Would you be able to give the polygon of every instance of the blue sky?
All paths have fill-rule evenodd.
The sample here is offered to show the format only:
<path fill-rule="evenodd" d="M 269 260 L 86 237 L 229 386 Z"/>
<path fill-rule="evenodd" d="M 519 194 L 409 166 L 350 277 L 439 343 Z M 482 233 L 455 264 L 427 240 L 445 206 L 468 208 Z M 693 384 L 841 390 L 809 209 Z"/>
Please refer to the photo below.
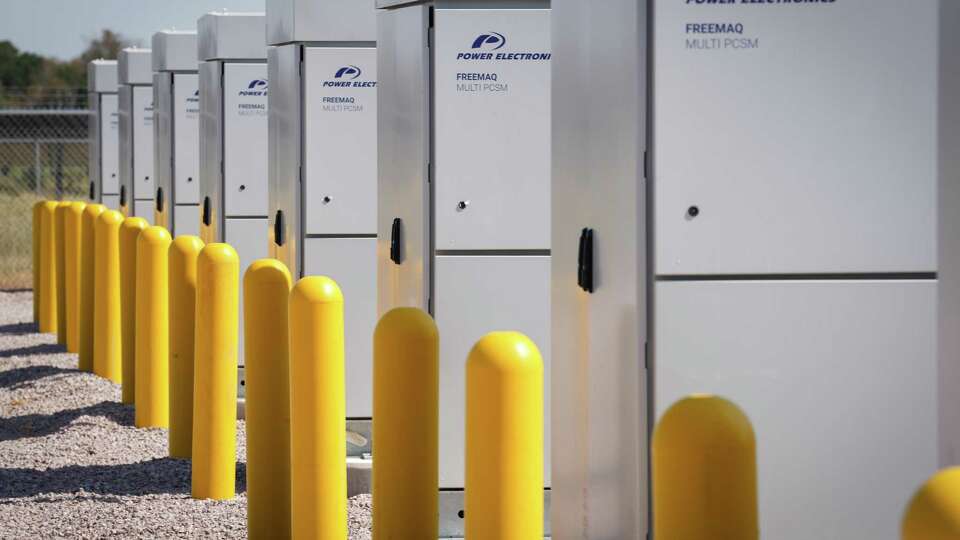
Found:
<path fill-rule="evenodd" d="M 117 31 L 129 39 L 138 40 L 142 46 L 149 46 L 151 34 L 162 29 L 195 29 L 197 18 L 206 12 L 224 8 L 234 11 L 264 11 L 265 0 L 13 0 L 0 0 L 0 41 L 8 40 L 22 50 L 66 60 L 75 57 L 84 49 L 87 42 L 105 28 Z"/>

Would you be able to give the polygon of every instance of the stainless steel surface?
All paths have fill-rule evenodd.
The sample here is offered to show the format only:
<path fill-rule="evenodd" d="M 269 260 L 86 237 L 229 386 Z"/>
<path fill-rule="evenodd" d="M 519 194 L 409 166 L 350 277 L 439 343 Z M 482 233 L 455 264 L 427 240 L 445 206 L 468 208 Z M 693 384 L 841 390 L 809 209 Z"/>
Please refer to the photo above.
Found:
<path fill-rule="evenodd" d="M 648 533 L 647 414 L 647 372 L 644 368 L 644 345 L 647 339 L 646 182 L 643 172 L 643 153 L 646 143 L 646 1 L 610 0 L 602 9 L 581 0 L 554 0 L 552 6 L 553 61 L 552 284 L 551 376 L 552 400 L 552 532 L 556 538 L 643 539 Z M 577 286 L 578 239 L 584 227 L 594 228 L 595 292 L 589 295 Z"/>
<path fill-rule="evenodd" d="M 247 269 L 254 261 L 267 257 L 268 228 L 266 217 L 254 218 L 228 218 L 224 220 L 224 241 L 236 250 L 239 260 L 239 282 L 240 284 Z M 238 349 L 237 347 L 238 362 L 240 366 L 244 366 L 244 333 L 243 326 L 244 300 L 242 284 L 239 290 Z"/>
<path fill-rule="evenodd" d="M 960 32 L 955 31 L 960 24 L 960 2 L 940 1 L 939 59 L 938 134 L 939 138 L 938 159 L 939 184 L 938 241 L 938 343 L 939 365 L 938 392 L 940 417 L 939 466 L 946 467 L 960 464 L 960 391 L 960 331 L 960 277 L 960 221 L 960 151 L 960 89 Z"/>
<path fill-rule="evenodd" d="M 223 152 L 222 121 L 222 63 L 217 61 L 201 62 L 199 68 L 200 112 L 199 126 L 200 134 L 199 148 L 200 152 L 200 203 L 202 207 L 205 200 L 209 201 L 210 213 L 210 228 L 216 241 L 223 241 L 222 232 L 223 214 L 222 209 L 223 191 L 222 166 Z"/>
<path fill-rule="evenodd" d="M 117 92 L 118 78 L 117 60 L 109 60 L 97 59 L 88 63 L 87 70 L 88 77 L 87 82 L 87 88 L 89 92 L 104 93 L 113 93 Z"/>
<path fill-rule="evenodd" d="M 153 72 L 168 71 L 184 71 L 195 72 L 197 68 L 197 31 L 187 31 L 164 30 L 153 34 L 151 43 L 152 57 L 152 68 Z"/>
<path fill-rule="evenodd" d="M 225 217 L 239 217 L 266 216 L 268 211 L 267 181 L 268 177 L 266 136 L 268 132 L 267 87 L 267 63 L 228 62 L 223 65 L 222 111 L 223 133 L 223 179 L 224 198 L 223 207 Z"/>
<path fill-rule="evenodd" d="M 132 204 L 132 211 L 131 215 L 143 218 L 150 225 L 154 225 L 155 221 L 154 200 L 135 200 Z"/>
<path fill-rule="evenodd" d="M 173 75 L 173 160 L 174 196 L 173 201 L 177 204 L 196 204 L 200 202 L 199 191 L 199 75 L 195 73 L 177 73 Z"/>
<path fill-rule="evenodd" d="M 177 236 L 184 235 L 200 236 L 200 206 L 196 205 L 177 205 L 173 217 L 173 230 Z"/>
<path fill-rule="evenodd" d="M 133 196 L 135 200 L 153 200 L 155 196 L 154 167 L 154 130 L 153 125 L 154 113 L 152 81 L 150 86 L 133 86 L 133 103 L 131 123 L 133 128 L 132 139 L 133 177 L 132 181 L 133 189 Z"/>
<path fill-rule="evenodd" d="M 126 211 L 133 215 L 133 156 L 132 145 L 134 116 L 133 111 L 133 87 L 128 85 L 120 85 L 118 91 L 118 142 L 119 192 L 121 196 L 121 203 Z"/>
<path fill-rule="evenodd" d="M 266 58 L 265 24 L 266 20 L 264 13 L 225 12 L 226 11 L 208 13 L 198 18 L 197 29 L 198 36 L 197 57 L 198 61 L 221 60 L 250 60 Z"/>
<path fill-rule="evenodd" d="M 163 221 L 156 224 L 168 229 L 175 236 L 173 216 L 175 212 L 173 179 L 172 174 L 173 152 L 173 74 L 168 72 L 154 73 L 153 93 L 154 107 L 154 178 L 157 194 L 163 193 L 164 208 Z"/>
<path fill-rule="evenodd" d="M 302 238 L 300 211 L 302 131 L 300 60 L 302 47 L 298 44 L 270 47 L 268 55 L 268 78 L 272 82 L 269 94 L 268 162 L 269 176 L 268 196 L 269 202 L 268 216 L 270 232 L 275 231 L 277 211 L 282 211 L 284 216 L 283 225 L 284 245 L 278 247 L 273 236 L 269 239 L 269 250 L 270 256 L 284 262 L 293 276 L 300 276 L 302 272 L 300 249 Z"/>
<path fill-rule="evenodd" d="M 439 493 L 438 505 L 439 509 L 439 538 L 464 538 L 464 492 L 460 490 L 444 490 Z M 554 493 L 550 490 L 544 490 L 544 529 L 546 537 L 549 538 L 550 524 L 548 520 L 551 510 Z M 556 536 L 560 539 L 566 538 L 564 536 Z"/>
<path fill-rule="evenodd" d="M 428 7 L 421 5 L 403 9 L 378 12 L 378 152 L 378 313 L 382 315 L 394 307 L 409 306 L 427 309 L 431 275 L 429 221 L 430 187 L 428 181 L 428 163 L 430 152 L 430 103 L 432 91 L 429 84 Z M 402 263 L 398 265 L 390 260 L 390 242 L 394 219 L 402 221 Z"/>
<path fill-rule="evenodd" d="M 266 7 L 267 44 L 277 45 L 295 42 L 347 42 L 374 41 L 376 33 L 375 18 L 375 8 L 373 0 L 326 0 L 319 2 L 312 0 L 267 0 Z"/>
<path fill-rule="evenodd" d="M 132 47 L 123 49 L 119 52 L 117 61 L 118 69 L 118 83 L 122 85 L 148 85 L 152 84 L 152 67 L 151 50 Z"/>

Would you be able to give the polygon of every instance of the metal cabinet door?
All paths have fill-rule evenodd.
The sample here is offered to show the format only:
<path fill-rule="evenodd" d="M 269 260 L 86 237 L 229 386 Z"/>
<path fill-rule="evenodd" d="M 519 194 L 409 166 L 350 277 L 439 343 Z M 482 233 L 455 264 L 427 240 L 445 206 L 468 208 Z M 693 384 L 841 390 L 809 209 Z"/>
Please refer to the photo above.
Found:
<path fill-rule="evenodd" d="M 174 228 L 173 232 L 175 236 L 190 235 L 199 236 L 200 232 L 200 207 L 196 205 L 179 205 L 172 208 L 174 209 L 173 224 Z"/>
<path fill-rule="evenodd" d="M 101 94 L 100 99 L 99 137 L 100 153 L 101 194 L 119 194 L 119 137 L 118 96 L 114 94 Z"/>
<path fill-rule="evenodd" d="M 371 418 L 372 414 L 372 345 L 374 329 L 378 320 L 376 309 L 376 238 L 306 238 L 304 245 L 304 275 L 324 275 L 337 282 L 344 296 L 346 381 L 346 416 L 351 419 Z"/>
<path fill-rule="evenodd" d="M 304 142 L 305 165 L 304 176 L 306 233 L 311 234 L 374 234 L 376 230 L 377 192 L 377 77 L 375 48 L 328 48 L 306 47 L 303 58 Z"/>
<path fill-rule="evenodd" d="M 492 331 L 511 330 L 522 332 L 536 343 L 544 360 L 544 478 L 547 486 L 550 482 L 549 420 L 550 412 L 550 256 L 440 256 L 435 260 L 435 317 L 440 336 L 440 457 L 439 481 L 441 488 L 464 488 L 465 365 L 469 351 L 480 338 Z"/>
<path fill-rule="evenodd" d="M 156 224 L 167 228 L 173 232 L 173 225 L 170 220 L 173 195 L 172 177 L 173 125 L 172 111 L 173 75 L 167 72 L 153 73 L 154 131 L 154 150 L 153 155 L 154 165 L 155 201 L 156 205 L 155 216 Z"/>
<path fill-rule="evenodd" d="M 175 204 L 199 204 L 199 78 L 197 74 L 173 74 L 173 85 L 173 145 L 174 151 L 173 160 L 174 166 L 173 170 L 175 189 Z"/>
<path fill-rule="evenodd" d="M 107 209 L 112 210 L 121 210 L 120 206 L 119 195 L 107 194 L 102 195 L 102 203 Z"/>
<path fill-rule="evenodd" d="M 133 90 L 133 105 L 131 122 L 133 127 L 133 179 L 134 199 L 143 200 L 153 199 L 155 194 L 155 188 L 153 176 L 154 161 L 153 156 L 154 149 L 153 132 L 153 111 L 154 107 L 152 86 L 135 86 Z"/>
<path fill-rule="evenodd" d="M 436 179 L 434 204 L 436 249 L 546 249 L 550 242 L 550 52 L 551 48 L 549 10 L 485 10 L 437 9 L 435 16 L 435 153 Z"/>
<path fill-rule="evenodd" d="M 428 181 L 428 166 L 430 147 L 430 71 L 428 42 L 429 8 L 423 4 L 395 10 L 377 10 L 378 48 L 378 163 L 378 313 L 382 314 L 395 307 L 408 306 L 427 308 L 430 291 L 429 277 L 431 273 L 429 217 L 430 185 Z M 391 260 L 391 244 L 396 241 L 398 261 Z"/>
<path fill-rule="evenodd" d="M 813 538 L 890 539 L 897 537 L 902 513 L 912 493 L 938 467 L 936 323 L 936 280 L 852 281 L 754 281 L 658 282 L 655 287 L 654 389 L 658 419 L 676 400 L 693 393 L 710 393 L 726 397 L 739 405 L 752 422 L 757 440 L 759 509 L 761 536 L 781 540 L 808 540 Z"/>
<path fill-rule="evenodd" d="M 150 225 L 154 225 L 155 221 L 155 208 L 153 200 L 135 200 L 132 204 L 133 211 L 132 216 L 144 218 Z"/>
<path fill-rule="evenodd" d="M 224 181 L 224 216 L 229 217 L 266 216 L 268 204 L 267 185 L 268 181 L 267 148 L 268 125 L 267 106 L 267 63 L 226 63 L 223 67 L 223 130 L 224 152 L 223 161 Z"/>
<path fill-rule="evenodd" d="M 122 195 L 120 199 L 121 207 L 126 211 L 133 208 L 133 190 L 132 186 L 133 172 L 133 165 L 132 142 L 133 134 L 132 117 L 133 97 L 132 88 L 127 85 L 119 85 L 118 90 L 118 179 L 119 184 L 117 193 Z"/>
<path fill-rule="evenodd" d="M 922 272 L 936 270 L 937 1 L 912 1 L 908 18 L 899 0 L 861 0 L 788 7 L 792 15 L 767 9 L 737 9 L 736 20 L 717 21 L 717 5 L 657 0 L 655 10 L 654 150 L 656 263 L 657 274 L 732 274 Z M 698 22 L 742 23 L 743 34 L 707 35 L 687 33 Z M 891 35 L 912 36 L 905 40 L 890 40 Z"/>
<path fill-rule="evenodd" d="M 238 255 L 239 263 L 239 303 L 240 301 L 238 328 L 238 361 L 240 366 L 244 366 L 243 347 L 244 340 L 243 329 L 243 276 L 248 267 L 256 260 L 267 257 L 268 235 L 267 218 L 251 218 L 231 219 L 227 218 L 224 224 L 224 241 L 235 249 Z"/>

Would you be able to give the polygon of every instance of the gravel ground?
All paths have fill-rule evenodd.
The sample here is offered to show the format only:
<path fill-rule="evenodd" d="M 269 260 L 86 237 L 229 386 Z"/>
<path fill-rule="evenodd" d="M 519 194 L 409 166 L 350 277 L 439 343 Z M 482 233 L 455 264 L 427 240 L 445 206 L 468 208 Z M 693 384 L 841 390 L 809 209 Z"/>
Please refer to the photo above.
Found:
<path fill-rule="evenodd" d="M 53 336 L 37 334 L 32 321 L 32 297 L 30 292 L 0 292 L 0 539 L 71 538 L 246 538 L 245 453 L 244 422 L 238 421 L 237 498 L 226 502 L 192 500 L 190 496 L 190 462 L 167 458 L 167 430 L 133 428 L 133 408 L 120 404 L 120 388 L 101 378 L 77 371 L 77 356 L 65 353 Z M 350 540 L 370 539 L 370 496 L 362 495 L 349 500 Z"/>

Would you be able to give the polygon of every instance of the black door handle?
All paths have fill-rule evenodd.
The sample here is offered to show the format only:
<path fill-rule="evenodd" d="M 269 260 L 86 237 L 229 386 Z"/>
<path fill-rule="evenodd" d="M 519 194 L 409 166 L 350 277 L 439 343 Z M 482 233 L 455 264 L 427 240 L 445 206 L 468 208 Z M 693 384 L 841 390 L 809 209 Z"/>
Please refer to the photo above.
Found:
<path fill-rule="evenodd" d="M 395 218 L 392 223 L 390 249 L 390 260 L 399 266 L 402 262 L 402 253 L 401 249 L 402 235 L 402 222 L 400 218 Z"/>
<path fill-rule="evenodd" d="M 593 239 L 594 233 L 593 229 L 587 228 L 582 229 L 579 241 L 577 282 L 580 288 L 589 293 L 594 293 L 594 252 Z"/>
<path fill-rule="evenodd" d="M 126 206 L 126 192 L 125 185 L 121 185 L 120 188 L 120 206 L 122 207 Z"/>
<path fill-rule="evenodd" d="M 285 231 L 284 214 L 282 210 L 278 210 L 276 213 L 274 227 L 274 241 L 277 246 L 283 246 L 285 243 Z"/>
<path fill-rule="evenodd" d="M 91 181 L 89 185 L 89 198 L 91 201 L 95 200 L 96 196 L 96 186 L 94 181 Z"/>
<path fill-rule="evenodd" d="M 204 198 L 202 212 L 202 221 L 205 226 L 210 226 L 211 222 L 211 204 L 209 196 Z"/>
<path fill-rule="evenodd" d="M 158 187 L 156 197 L 156 211 L 162 213 L 164 210 L 164 196 L 162 187 Z"/>

